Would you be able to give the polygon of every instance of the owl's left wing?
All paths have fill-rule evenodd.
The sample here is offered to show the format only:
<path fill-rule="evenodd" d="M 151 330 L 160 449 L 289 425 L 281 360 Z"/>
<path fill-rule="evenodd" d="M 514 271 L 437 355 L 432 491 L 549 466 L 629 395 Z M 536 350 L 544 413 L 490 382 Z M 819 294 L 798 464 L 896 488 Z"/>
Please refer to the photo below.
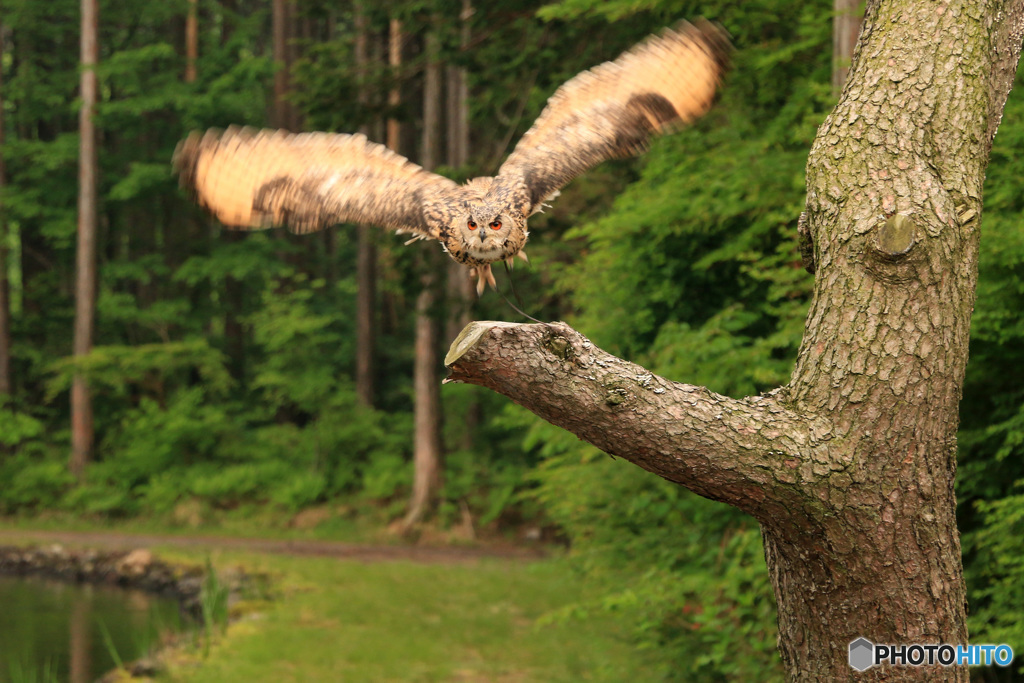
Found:
<path fill-rule="evenodd" d="M 551 98 L 532 128 L 526 133 L 499 171 L 495 183 L 506 186 L 525 186 L 529 196 L 529 214 L 539 209 L 542 203 L 575 177 L 605 160 L 633 155 L 644 151 L 654 135 L 696 119 L 710 108 L 718 85 L 726 68 L 729 43 L 723 30 L 707 22 L 694 25 L 686 23 L 649 38 L 616 59 L 579 74 L 562 85 Z"/>
<path fill-rule="evenodd" d="M 301 234 L 344 222 L 368 224 L 414 234 L 423 238 L 439 239 L 439 220 L 431 220 L 437 206 L 444 206 L 446 196 L 459 191 L 459 186 L 449 179 L 427 171 L 403 157 L 359 135 L 316 133 L 292 134 L 282 131 L 230 128 L 225 131 L 210 131 L 203 135 L 195 133 L 179 144 L 173 162 L 183 184 L 193 193 L 197 201 L 229 227 L 257 229 L 281 225 Z"/>

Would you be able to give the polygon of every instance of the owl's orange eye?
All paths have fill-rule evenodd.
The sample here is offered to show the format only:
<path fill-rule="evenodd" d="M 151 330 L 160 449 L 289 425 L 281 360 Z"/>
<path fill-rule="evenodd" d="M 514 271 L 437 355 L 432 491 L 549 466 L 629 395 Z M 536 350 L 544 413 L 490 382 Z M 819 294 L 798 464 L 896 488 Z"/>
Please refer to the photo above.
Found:
<path fill-rule="evenodd" d="M 468 222 L 468 226 L 470 230 L 474 230 L 477 229 L 477 224 L 474 220 L 469 220 Z"/>
<path fill-rule="evenodd" d="M 490 223 L 490 227 L 495 230 L 499 230 L 500 229 L 502 225 L 501 221 L 494 221 Z"/>

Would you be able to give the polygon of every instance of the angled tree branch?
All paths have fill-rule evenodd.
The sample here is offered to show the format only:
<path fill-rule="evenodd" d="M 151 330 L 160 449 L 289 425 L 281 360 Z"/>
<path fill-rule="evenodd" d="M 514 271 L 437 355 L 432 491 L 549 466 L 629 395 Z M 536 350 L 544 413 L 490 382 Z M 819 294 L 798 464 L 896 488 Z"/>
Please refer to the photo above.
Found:
<path fill-rule="evenodd" d="M 565 323 L 523 325 L 500 322 L 473 322 L 457 337 L 444 361 L 451 374 L 447 381 L 478 384 L 499 392 L 606 452 L 625 459 L 711 499 L 731 504 L 762 520 L 779 519 L 784 507 L 791 516 L 795 509 L 804 509 L 813 516 L 819 513 L 821 506 L 808 498 L 809 483 L 841 473 L 846 465 L 829 461 L 824 449 L 832 430 L 826 419 L 802 417 L 784 406 L 783 392 L 737 400 L 708 391 L 704 388 L 671 381 L 603 351 Z"/>

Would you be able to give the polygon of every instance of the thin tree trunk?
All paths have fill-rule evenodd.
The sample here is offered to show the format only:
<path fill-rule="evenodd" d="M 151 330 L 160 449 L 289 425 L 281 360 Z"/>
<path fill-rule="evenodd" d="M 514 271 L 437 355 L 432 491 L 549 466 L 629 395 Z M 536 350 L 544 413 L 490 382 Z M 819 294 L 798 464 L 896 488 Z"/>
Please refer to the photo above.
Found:
<path fill-rule="evenodd" d="M 442 484 L 443 460 L 439 382 L 440 355 L 439 348 L 439 325 L 436 318 L 439 280 L 436 250 L 430 250 L 422 260 L 421 291 L 417 299 L 414 381 L 415 399 L 414 468 L 414 484 L 408 512 L 402 527 L 406 532 L 429 515 L 436 503 Z M 426 37 L 426 64 L 423 112 L 422 167 L 432 171 L 438 164 L 441 127 L 441 80 L 442 68 L 438 61 L 439 46 L 436 34 L 432 30 Z"/>
<path fill-rule="evenodd" d="M 291 35 L 291 3 L 287 0 L 272 0 L 272 52 L 276 68 L 274 76 L 273 124 L 278 128 L 291 129 L 293 121 L 292 108 L 287 98 L 290 88 L 290 55 L 288 43 Z"/>
<path fill-rule="evenodd" d="M 443 460 L 439 382 L 440 356 L 438 352 L 439 332 L 435 311 L 438 277 L 428 268 L 436 259 L 426 258 L 427 268 L 421 279 L 422 288 L 416 302 L 416 329 L 414 387 L 415 394 L 414 425 L 414 476 L 413 489 L 408 512 L 402 524 L 402 532 L 408 532 L 429 515 L 437 501 L 443 482 Z"/>
<path fill-rule="evenodd" d="M 449 66 L 447 70 L 448 130 L 448 165 L 457 168 L 464 168 L 469 162 L 470 139 L 468 82 L 466 70 L 459 66 Z M 453 341 L 463 327 L 469 324 L 477 297 L 472 279 L 468 275 L 467 268 L 446 258 L 448 315 L 446 321 L 445 338 Z M 481 418 L 479 401 L 474 399 L 463 407 L 462 420 L 463 428 L 460 433 L 457 447 L 466 451 L 473 451 L 475 444 L 475 438 Z M 471 0 L 463 0 L 460 15 L 460 48 L 463 53 L 467 50 L 471 39 L 471 28 L 470 21 L 474 12 Z"/>
<path fill-rule="evenodd" d="M 838 97 L 847 78 L 853 55 L 853 51 L 860 33 L 863 5 L 863 0 L 834 0 L 833 33 L 833 61 L 832 82 L 833 96 Z"/>
<path fill-rule="evenodd" d="M 338 265 L 338 228 L 333 228 L 322 232 L 323 246 L 326 257 L 326 269 L 325 276 L 329 293 L 337 292 L 337 285 L 339 276 Z M 325 24 L 323 34 L 323 40 L 327 42 L 335 41 L 337 18 L 336 8 L 330 8 L 325 19 Z M 355 1 L 354 6 L 356 12 L 359 3 Z M 361 68 L 358 59 L 357 60 L 357 69 Z M 365 134 L 365 127 L 359 130 Z M 365 41 L 362 47 L 365 54 Z M 359 38 L 357 28 L 357 43 Z M 357 278 L 357 288 L 359 283 Z"/>
<path fill-rule="evenodd" d="M 439 61 L 439 42 L 436 32 L 432 30 L 426 35 L 425 42 L 426 63 L 424 68 L 423 131 L 422 140 L 421 165 L 425 168 L 432 170 L 440 164 L 442 120 L 441 114 L 442 100 L 442 78 L 443 68 Z"/>
<path fill-rule="evenodd" d="M 465 68 L 450 65 L 447 69 L 447 112 L 448 116 L 447 139 L 447 164 L 454 168 L 463 168 L 469 163 L 469 104 L 467 78 Z M 447 292 L 450 311 L 446 328 L 446 338 L 453 339 L 464 326 L 469 323 L 473 304 L 476 300 L 474 285 L 465 267 L 450 260 L 447 264 Z M 460 16 L 461 26 L 460 46 L 463 51 L 467 49 L 471 38 L 470 20 L 474 12 L 471 0 L 463 0 Z"/>
<path fill-rule="evenodd" d="M 197 75 L 198 43 L 198 14 L 197 10 L 198 0 L 189 0 L 185 26 L 185 49 L 186 63 L 184 79 L 185 83 L 191 83 L 195 82 Z"/>
<path fill-rule="evenodd" d="M 389 25 L 389 65 L 392 71 L 392 77 L 396 80 L 388 95 L 388 104 L 393 112 L 387 121 L 386 144 L 392 150 L 400 153 L 401 143 L 401 123 L 395 115 L 395 111 L 401 104 L 401 90 L 398 84 L 398 73 L 402 65 L 404 37 L 401 20 L 392 18 Z"/>
<path fill-rule="evenodd" d="M 97 79 L 95 69 L 98 59 L 98 13 L 97 0 L 82 0 L 81 37 L 81 88 L 79 178 L 77 245 L 76 309 L 73 352 L 77 359 L 91 352 L 95 318 L 96 274 L 97 174 L 97 158 L 94 114 L 97 98 Z M 83 477 L 86 464 L 90 461 L 93 443 L 93 420 L 91 398 L 87 381 L 81 374 L 76 374 L 73 380 L 71 395 L 72 446 L 70 472 L 79 479 Z"/>
<path fill-rule="evenodd" d="M 358 398 L 363 405 L 373 407 L 375 399 L 375 361 L 376 317 L 376 266 L 377 258 L 373 227 L 360 224 L 357 228 L 357 255 L 356 344 L 355 379 Z M 369 104 L 368 79 L 367 71 L 370 63 L 368 46 L 369 34 L 364 4 L 360 1 L 354 4 L 355 22 L 355 59 L 359 82 L 358 100 L 364 108 Z M 369 126 L 365 125 L 359 131 L 365 135 L 369 134 Z"/>
<path fill-rule="evenodd" d="M 457 168 L 464 166 L 469 161 L 469 134 L 468 87 L 466 70 L 462 66 L 450 65 L 447 68 L 447 112 L 448 116 L 447 129 L 447 152 L 448 164 Z M 460 49 L 464 55 L 471 39 L 471 29 L 470 20 L 474 12 L 471 0 L 462 0 L 462 8 L 460 14 Z"/>
<path fill-rule="evenodd" d="M 285 46 L 285 57 L 288 73 L 288 80 L 287 89 L 291 91 L 291 70 L 301 57 L 301 42 L 297 39 L 307 37 L 303 31 L 309 25 L 304 21 L 299 21 L 297 0 L 287 0 L 287 38 Z M 286 102 L 287 128 L 296 132 L 302 130 L 303 123 L 299 108 L 289 101 Z"/>
<path fill-rule="evenodd" d="M 8 258 L 9 241 L 5 207 L 0 197 L 0 400 L 12 393 L 12 384 L 10 360 L 11 356 L 11 311 L 9 295 Z M 7 181 L 4 153 L 6 126 L 4 111 L 3 68 L 3 59 L 6 52 L 5 38 L 6 26 L 0 23 L 0 196 L 6 187 Z"/>
<path fill-rule="evenodd" d="M 778 604 L 779 648 L 791 681 L 967 681 L 967 667 L 891 666 L 858 674 L 848 663 L 849 645 L 861 637 L 876 644 L 967 644 L 966 600 L 955 511 L 956 433 L 976 280 L 982 186 L 991 146 L 1017 66 L 1024 32 L 1024 0 L 981 5 L 964 0 L 941 6 L 915 0 L 869 1 L 862 34 L 842 99 L 820 128 L 808 162 L 806 222 L 816 268 L 815 291 L 791 383 L 768 394 L 737 400 L 659 377 L 602 351 L 566 325 L 470 324 L 449 351 L 450 380 L 487 385 L 599 447 L 707 497 L 737 506 L 761 522 L 767 563 Z"/>

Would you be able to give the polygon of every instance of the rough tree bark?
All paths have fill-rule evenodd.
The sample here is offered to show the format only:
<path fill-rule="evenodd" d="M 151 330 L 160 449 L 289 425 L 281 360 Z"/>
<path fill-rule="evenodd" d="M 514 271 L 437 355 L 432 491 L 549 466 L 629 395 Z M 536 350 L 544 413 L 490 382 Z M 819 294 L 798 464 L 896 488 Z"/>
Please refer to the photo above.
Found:
<path fill-rule="evenodd" d="M 75 357 L 87 356 L 92 347 L 96 300 L 97 159 L 95 122 L 94 117 L 98 91 L 95 68 L 98 60 L 98 0 L 81 0 L 81 106 L 79 120 L 80 141 L 76 281 L 76 306 L 73 351 Z M 90 461 L 93 443 L 93 418 L 91 398 L 87 381 L 83 375 L 77 373 L 72 382 L 71 397 L 72 449 L 69 466 L 71 473 L 79 479 L 83 477 L 86 464 Z"/>
<path fill-rule="evenodd" d="M 817 276 L 803 341 L 790 383 L 768 394 L 736 400 L 651 375 L 642 368 L 602 352 L 569 326 L 474 323 L 465 329 L 446 358 L 451 380 L 490 387 L 601 448 L 707 497 L 737 506 L 759 520 L 778 608 L 780 652 L 791 680 L 968 680 L 963 667 L 876 667 L 858 675 L 847 665 L 848 643 L 862 636 L 876 643 L 967 643 L 966 601 L 955 512 L 956 431 L 975 288 L 983 180 L 991 146 L 1017 66 L 1024 32 L 1024 0 L 933 2 L 914 0 L 868 1 L 864 25 L 841 101 L 820 128 L 808 161 L 805 231 Z"/>

